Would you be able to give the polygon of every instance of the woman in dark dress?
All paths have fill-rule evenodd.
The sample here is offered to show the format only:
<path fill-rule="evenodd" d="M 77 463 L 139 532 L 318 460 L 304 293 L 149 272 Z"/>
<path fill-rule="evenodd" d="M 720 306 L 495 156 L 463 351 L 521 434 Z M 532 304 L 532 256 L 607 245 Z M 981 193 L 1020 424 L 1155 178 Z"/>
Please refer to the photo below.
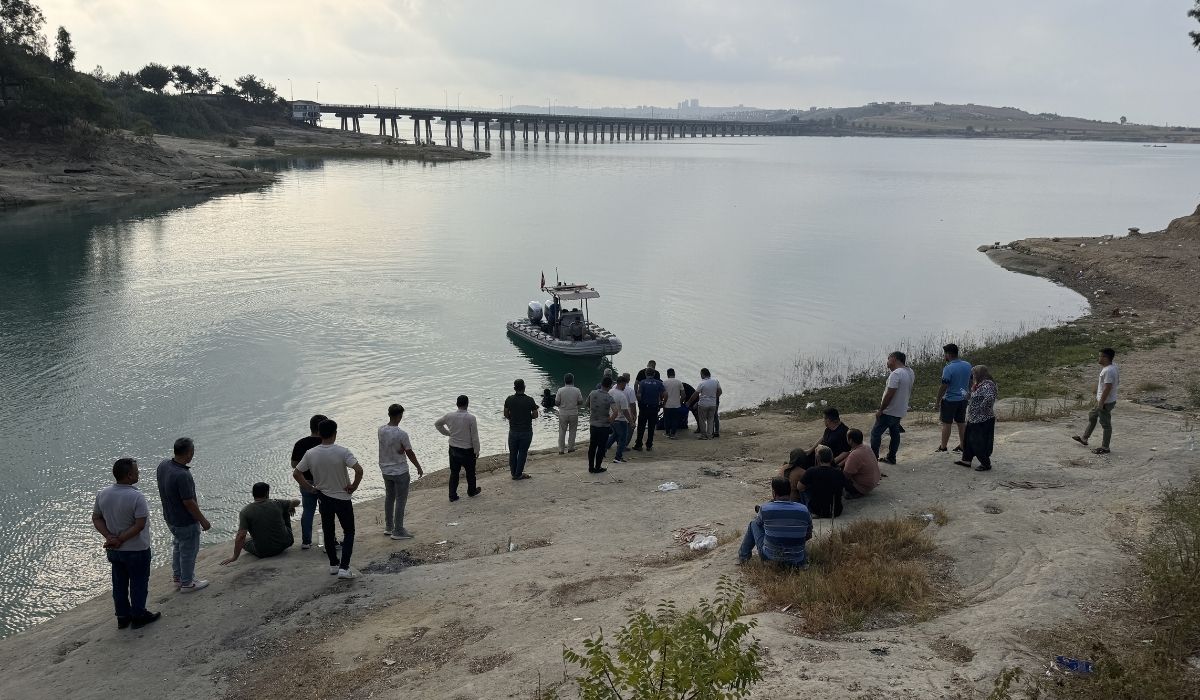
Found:
<path fill-rule="evenodd" d="M 994 406 L 998 394 L 998 390 L 988 368 L 982 364 L 972 368 L 972 384 L 967 409 L 967 421 L 962 456 L 955 464 L 971 468 L 973 459 L 979 459 L 980 465 L 975 467 L 975 471 L 986 471 L 991 469 L 991 456 L 993 448 L 996 417 L 994 411 Z"/>

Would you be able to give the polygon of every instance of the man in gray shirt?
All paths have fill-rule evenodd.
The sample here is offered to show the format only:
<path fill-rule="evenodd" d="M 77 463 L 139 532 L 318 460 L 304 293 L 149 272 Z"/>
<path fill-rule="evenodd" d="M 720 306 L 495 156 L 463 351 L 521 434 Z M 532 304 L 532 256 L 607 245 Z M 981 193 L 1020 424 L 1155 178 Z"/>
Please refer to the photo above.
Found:
<path fill-rule="evenodd" d="M 612 377 L 605 375 L 599 388 L 591 392 L 585 402 L 590 414 L 590 430 L 588 456 L 589 473 L 602 473 L 608 471 L 602 465 L 612 431 L 611 429 L 613 422 L 617 417 L 618 410 L 616 400 L 610 392 L 612 388 Z"/>
<path fill-rule="evenodd" d="M 92 516 L 93 527 L 103 536 L 106 556 L 111 565 L 112 591 L 118 628 L 123 629 L 130 626 L 136 629 L 157 621 L 162 615 L 158 612 L 149 612 L 146 608 L 151 559 L 148 503 L 144 496 L 135 486 L 139 478 L 137 460 L 124 456 L 114 463 L 112 470 L 116 483 L 100 491 L 96 496 Z"/>
<path fill-rule="evenodd" d="M 182 593 L 193 593 L 208 586 L 208 580 L 194 580 L 195 561 L 199 551 L 201 530 L 208 531 L 211 525 L 199 508 L 193 479 L 191 475 L 189 465 L 194 457 L 195 448 L 192 439 L 184 437 L 176 440 L 173 446 L 173 458 L 161 461 L 157 469 L 157 479 L 164 518 L 173 536 L 172 565 L 173 581 L 177 590 Z"/>

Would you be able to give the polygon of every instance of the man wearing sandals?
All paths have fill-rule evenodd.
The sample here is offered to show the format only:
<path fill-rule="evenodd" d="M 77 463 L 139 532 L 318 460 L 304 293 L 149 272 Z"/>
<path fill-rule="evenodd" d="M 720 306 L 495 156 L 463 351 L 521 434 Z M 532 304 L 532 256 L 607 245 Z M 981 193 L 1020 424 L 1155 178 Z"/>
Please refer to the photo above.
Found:
<path fill-rule="evenodd" d="M 1109 454 L 1112 430 L 1111 421 L 1111 413 L 1118 398 L 1119 376 L 1118 366 L 1114 363 L 1115 351 L 1111 348 L 1104 348 L 1099 352 L 1098 362 L 1101 367 L 1097 387 L 1097 404 L 1089 413 L 1088 426 L 1082 435 L 1072 436 L 1074 440 L 1086 446 L 1098 422 L 1102 429 L 1102 446 L 1092 450 L 1096 454 Z"/>

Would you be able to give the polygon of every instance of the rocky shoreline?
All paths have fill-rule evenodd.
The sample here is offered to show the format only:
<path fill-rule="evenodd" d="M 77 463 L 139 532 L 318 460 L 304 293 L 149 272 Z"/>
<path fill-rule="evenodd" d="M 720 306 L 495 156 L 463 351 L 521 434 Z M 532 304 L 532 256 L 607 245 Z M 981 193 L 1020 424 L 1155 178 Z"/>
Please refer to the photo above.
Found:
<path fill-rule="evenodd" d="M 40 204 L 71 204 L 102 201 L 149 194 L 198 193 L 211 195 L 252 190 L 274 184 L 276 177 L 273 173 L 238 166 L 238 162 L 296 157 L 323 158 L 388 158 L 438 163 L 485 158 L 491 154 L 441 146 L 416 146 L 381 137 L 323 129 L 282 125 L 251 127 L 244 135 L 207 139 L 193 139 L 159 135 L 149 139 L 119 132 L 105 136 L 85 158 L 65 144 L 0 139 L 0 210 Z M 256 145 L 256 137 L 265 136 L 273 146 Z"/>

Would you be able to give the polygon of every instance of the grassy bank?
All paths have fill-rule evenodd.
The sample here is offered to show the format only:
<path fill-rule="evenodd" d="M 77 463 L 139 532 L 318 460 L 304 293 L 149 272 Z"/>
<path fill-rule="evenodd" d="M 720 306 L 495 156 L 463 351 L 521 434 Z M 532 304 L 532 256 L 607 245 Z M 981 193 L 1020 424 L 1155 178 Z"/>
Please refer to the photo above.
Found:
<path fill-rule="evenodd" d="M 1069 397 L 1086 398 L 1089 388 L 1078 382 L 1078 367 L 1094 363 L 1100 347 L 1113 347 L 1120 356 L 1132 351 L 1147 349 L 1174 342 L 1174 334 L 1147 336 L 1125 325 L 1098 325 L 1089 319 L 1083 321 L 1027 333 L 962 340 L 949 336 L 900 343 L 896 348 L 906 353 L 916 377 L 911 403 L 913 411 L 928 411 L 934 408 L 944 362 L 941 347 L 944 343 L 958 342 L 963 360 L 989 366 L 1003 397 L 1042 399 Z M 763 402 L 762 409 L 789 410 L 800 414 L 817 415 L 823 407 L 822 401 L 845 412 L 867 412 L 877 409 L 887 371 L 884 365 L 886 350 L 871 358 L 836 355 L 798 358 L 794 364 L 792 381 L 805 390 Z"/>

